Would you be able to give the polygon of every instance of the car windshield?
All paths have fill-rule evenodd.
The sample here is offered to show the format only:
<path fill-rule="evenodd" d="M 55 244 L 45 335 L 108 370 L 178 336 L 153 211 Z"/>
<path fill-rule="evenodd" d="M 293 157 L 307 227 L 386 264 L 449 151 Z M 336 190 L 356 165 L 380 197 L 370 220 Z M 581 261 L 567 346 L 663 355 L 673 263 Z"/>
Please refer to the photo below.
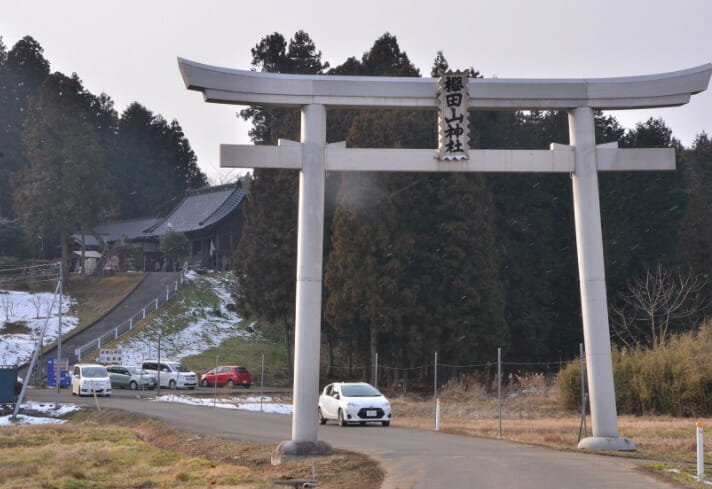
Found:
<path fill-rule="evenodd" d="M 85 378 L 92 378 L 107 377 L 107 370 L 103 367 L 86 367 L 82 369 L 82 373 Z"/>
<path fill-rule="evenodd" d="M 134 375 L 147 375 L 147 372 L 142 369 L 138 367 L 130 367 L 126 369 L 130 372 L 128 373 L 130 373 Z"/>
<path fill-rule="evenodd" d="M 381 393 L 376 389 L 370 385 L 366 384 L 354 384 L 352 385 L 342 385 L 341 390 L 343 395 L 347 397 L 374 397 L 381 396 Z"/>
<path fill-rule="evenodd" d="M 181 364 L 176 366 L 174 364 L 173 368 L 180 372 L 190 372 L 190 370 L 183 365 Z"/>

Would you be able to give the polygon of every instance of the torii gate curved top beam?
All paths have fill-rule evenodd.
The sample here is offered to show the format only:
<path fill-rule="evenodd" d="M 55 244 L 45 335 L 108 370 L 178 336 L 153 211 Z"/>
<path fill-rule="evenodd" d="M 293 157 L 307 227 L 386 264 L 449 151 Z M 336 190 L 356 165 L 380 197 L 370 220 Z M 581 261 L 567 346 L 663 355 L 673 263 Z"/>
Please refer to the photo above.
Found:
<path fill-rule="evenodd" d="M 179 58 L 179 67 L 187 89 L 203 92 L 206 101 L 226 104 L 300 107 L 310 104 L 345 107 L 376 107 L 437 109 L 437 78 L 303 75 L 275 74 L 217 67 Z M 641 76 L 605 78 L 559 79 L 470 79 L 469 84 L 469 108 L 482 110 L 551 109 L 565 109 L 585 106 L 594 109 L 634 109 L 683 105 L 689 102 L 691 96 L 707 89 L 712 73 L 711 63 L 679 71 Z"/>

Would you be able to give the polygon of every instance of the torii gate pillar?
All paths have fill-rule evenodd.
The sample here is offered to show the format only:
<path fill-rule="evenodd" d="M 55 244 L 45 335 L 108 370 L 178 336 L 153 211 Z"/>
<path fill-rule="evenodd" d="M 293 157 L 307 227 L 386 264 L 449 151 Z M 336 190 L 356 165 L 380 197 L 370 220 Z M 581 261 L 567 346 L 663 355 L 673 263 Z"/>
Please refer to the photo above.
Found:
<path fill-rule="evenodd" d="M 600 450 L 636 450 L 634 445 L 629 438 L 620 437 L 618 432 L 608 315 L 598 180 L 598 171 L 593 110 L 589 107 L 580 107 L 569 111 L 569 126 L 570 142 L 574 149 L 575 167 L 572 178 L 576 238 L 586 359 L 590 395 L 593 436 L 580 441 L 579 447 Z"/>
<path fill-rule="evenodd" d="M 324 105 L 310 104 L 302 108 L 301 120 L 302 166 L 299 179 L 298 240 L 297 258 L 294 368 L 292 440 L 279 443 L 275 460 L 296 456 L 328 454 L 332 449 L 326 442 L 317 440 L 317 420 L 314 403 L 319 394 L 319 380 L 322 280 L 325 178 L 326 111 Z"/>

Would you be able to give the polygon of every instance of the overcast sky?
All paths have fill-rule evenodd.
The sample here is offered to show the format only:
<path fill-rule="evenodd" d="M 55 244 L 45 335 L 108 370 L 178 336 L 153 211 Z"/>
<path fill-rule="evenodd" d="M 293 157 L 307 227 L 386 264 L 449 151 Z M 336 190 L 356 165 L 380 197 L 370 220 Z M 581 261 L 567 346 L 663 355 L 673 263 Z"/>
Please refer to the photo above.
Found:
<path fill-rule="evenodd" d="M 360 57 L 385 31 L 395 35 L 412 62 L 427 76 L 437 51 L 442 49 L 452 68 L 474 67 L 486 77 L 511 78 L 573 78 L 641 75 L 674 71 L 712 62 L 712 0 L 460 0 L 438 1 L 400 0 L 363 0 L 346 2 L 335 0 L 165 0 L 1 0 L 0 5 L 0 34 L 8 48 L 28 33 L 42 45 L 53 72 L 77 73 L 91 92 L 111 95 L 120 113 L 133 100 L 181 124 L 206 174 L 217 181 L 229 170 L 219 170 L 218 151 L 219 143 L 248 143 L 248 126 L 234 115 L 240 107 L 204 103 L 201 94 L 184 89 L 175 58 L 182 57 L 208 64 L 249 70 L 252 49 L 264 35 L 279 31 L 288 39 L 300 28 L 309 34 L 332 67 L 352 56 Z M 712 134 L 712 91 L 692 97 L 688 106 L 644 111 L 617 111 L 615 115 L 626 128 L 650 117 L 662 117 L 687 147 L 702 130 Z"/>

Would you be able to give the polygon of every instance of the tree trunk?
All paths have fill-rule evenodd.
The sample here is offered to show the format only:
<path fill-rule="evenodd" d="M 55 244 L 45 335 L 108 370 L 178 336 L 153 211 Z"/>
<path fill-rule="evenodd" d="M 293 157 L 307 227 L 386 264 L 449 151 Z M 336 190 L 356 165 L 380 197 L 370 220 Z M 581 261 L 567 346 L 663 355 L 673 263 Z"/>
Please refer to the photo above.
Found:
<path fill-rule="evenodd" d="M 61 257 L 63 274 L 63 286 L 68 285 L 68 279 L 69 275 L 68 270 L 68 255 L 67 232 L 62 230 L 60 234 L 61 248 Z"/>
<path fill-rule="evenodd" d="M 372 326 L 370 329 L 370 352 L 372 371 L 372 381 L 373 385 L 377 384 L 376 378 L 377 372 L 375 368 L 376 364 L 377 346 L 377 334 L 374 328 Z"/>
<path fill-rule="evenodd" d="M 289 323 L 286 318 L 282 319 L 284 338 L 287 355 L 287 360 L 288 376 L 290 380 L 293 379 L 292 351 L 290 338 L 289 331 Z"/>
<path fill-rule="evenodd" d="M 99 245 L 101 250 L 101 256 L 97 265 L 92 275 L 99 275 L 102 273 L 108 259 L 108 251 L 107 246 L 102 236 L 96 232 L 92 229 L 90 229 L 89 232 L 95 239 Z"/>
<path fill-rule="evenodd" d="M 80 268 L 80 272 L 82 276 L 86 275 L 85 262 L 85 254 L 86 250 L 84 230 L 83 231 L 83 226 L 80 225 L 81 239 L 81 247 Z"/>
<path fill-rule="evenodd" d="M 333 335 L 329 334 L 327 337 L 327 350 L 328 354 L 327 355 L 328 359 L 327 372 L 327 377 L 331 378 L 333 375 L 333 365 L 334 361 L 333 354 L 333 345 L 334 341 L 333 339 Z"/>

